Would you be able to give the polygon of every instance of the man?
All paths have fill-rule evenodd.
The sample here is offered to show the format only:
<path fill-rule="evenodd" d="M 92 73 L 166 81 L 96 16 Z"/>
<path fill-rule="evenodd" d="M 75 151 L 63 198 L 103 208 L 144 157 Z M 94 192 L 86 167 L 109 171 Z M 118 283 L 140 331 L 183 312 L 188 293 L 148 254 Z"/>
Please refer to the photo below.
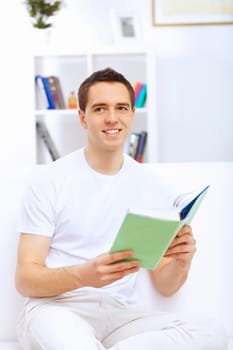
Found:
<path fill-rule="evenodd" d="M 78 94 L 80 123 L 87 132 L 87 142 L 86 146 L 44 167 L 34 178 L 25 195 L 19 228 L 21 233 L 18 251 L 18 260 L 16 272 L 16 287 L 21 294 L 27 297 L 17 328 L 19 340 L 24 349 L 39 350 L 82 350 L 109 349 L 113 350 L 146 349 L 203 349 L 227 349 L 224 333 L 215 326 L 185 322 L 172 315 L 156 311 L 150 312 L 139 309 L 135 304 L 135 283 L 140 266 L 140 261 L 121 261 L 133 255 L 132 251 L 119 252 L 112 254 L 108 253 L 128 207 L 133 206 L 150 209 L 154 209 L 171 205 L 172 199 L 168 188 L 159 177 L 153 176 L 141 165 L 123 153 L 125 143 L 133 122 L 134 114 L 134 92 L 132 87 L 123 75 L 109 68 L 94 73 L 81 84 Z M 196 246 L 190 226 L 185 226 L 180 231 L 156 269 L 150 272 L 154 286 L 162 294 L 168 296 L 180 289 L 187 277 Z"/>

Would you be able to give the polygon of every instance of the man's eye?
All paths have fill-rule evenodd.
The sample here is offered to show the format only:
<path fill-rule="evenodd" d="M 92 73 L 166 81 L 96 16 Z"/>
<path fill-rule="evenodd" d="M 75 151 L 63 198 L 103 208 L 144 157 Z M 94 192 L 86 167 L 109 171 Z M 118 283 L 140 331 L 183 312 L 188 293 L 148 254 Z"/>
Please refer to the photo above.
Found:
<path fill-rule="evenodd" d="M 129 109 L 125 106 L 119 106 L 118 109 L 122 111 L 127 111 Z"/>
<path fill-rule="evenodd" d="M 101 112 L 105 109 L 102 107 L 97 107 L 93 110 L 96 112 Z"/>

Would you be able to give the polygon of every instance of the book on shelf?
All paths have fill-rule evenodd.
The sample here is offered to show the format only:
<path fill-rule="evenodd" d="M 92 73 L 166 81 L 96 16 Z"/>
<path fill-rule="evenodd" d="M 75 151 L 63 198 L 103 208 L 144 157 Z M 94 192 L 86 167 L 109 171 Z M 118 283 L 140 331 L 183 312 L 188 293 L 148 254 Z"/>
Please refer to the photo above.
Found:
<path fill-rule="evenodd" d="M 135 94 L 135 106 L 136 108 L 140 108 L 144 107 L 146 101 L 147 93 L 147 84 L 145 83 L 139 82 L 141 81 L 136 81 L 133 85 L 134 90 Z"/>
<path fill-rule="evenodd" d="M 65 109 L 66 107 L 66 106 L 63 93 L 61 86 L 60 79 L 56 76 L 51 76 L 53 75 L 44 78 L 47 79 L 47 80 L 50 91 L 55 107 L 55 109 Z"/>
<path fill-rule="evenodd" d="M 138 142 L 140 134 L 135 132 L 132 132 L 129 137 L 128 148 L 128 155 L 132 156 L 131 157 L 135 159 L 136 155 L 137 148 L 138 146 Z"/>
<path fill-rule="evenodd" d="M 110 253 L 128 250 L 133 250 L 134 253 L 132 257 L 125 260 L 140 260 L 140 267 L 147 269 L 155 269 L 166 252 L 176 235 L 185 224 L 190 224 L 210 186 L 206 186 L 205 188 L 199 191 L 183 194 L 176 198 L 173 209 L 167 211 L 161 210 L 155 211 L 151 211 L 129 208 L 124 218 L 114 242 L 110 250 Z"/>
<path fill-rule="evenodd" d="M 133 85 L 135 96 L 135 104 L 138 99 L 138 97 L 143 87 L 143 83 L 139 81 L 136 81 Z"/>
<path fill-rule="evenodd" d="M 45 123 L 36 121 L 36 129 L 39 136 L 40 136 L 48 150 L 49 153 L 53 161 L 58 159 L 60 156 L 58 151 L 48 130 L 45 124 Z"/>
<path fill-rule="evenodd" d="M 135 102 L 135 107 L 137 108 L 141 108 L 145 106 L 147 94 L 147 84 L 143 84 L 143 85 Z"/>
<path fill-rule="evenodd" d="M 143 159 L 143 156 L 145 152 L 146 143 L 147 139 L 147 131 L 141 131 L 139 135 L 138 143 L 135 156 L 135 160 L 141 163 Z"/>
<path fill-rule="evenodd" d="M 45 91 L 43 82 L 41 76 L 37 75 L 36 77 L 35 75 L 35 93 L 36 109 L 48 109 L 49 107 L 47 96 Z"/>
<path fill-rule="evenodd" d="M 36 95 L 41 101 L 42 102 L 42 106 L 38 108 L 47 109 L 55 109 L 56 107 L 54 102 L 53 97 L 50 90 L 47 78 L 41 75 L 37 75 L 35 76 L 36 90 L 37 91 Z"/>
<path fill-rule="evenodd" d="M 147 132 L 145 131 L 141 131 L 140 133 L 134 132 L 131 133 L 129 137 L 128 148 L 128 154 L 133 158 L 139 162 L 142 162 L 145 151 L 146 144 L 147 138 Z"/>

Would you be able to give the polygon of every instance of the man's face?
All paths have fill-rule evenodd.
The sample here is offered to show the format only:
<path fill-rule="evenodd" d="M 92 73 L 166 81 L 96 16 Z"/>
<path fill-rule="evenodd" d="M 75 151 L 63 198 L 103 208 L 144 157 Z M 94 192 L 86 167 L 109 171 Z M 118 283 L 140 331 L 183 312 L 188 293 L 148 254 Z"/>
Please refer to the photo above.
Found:
<path fill-rule="evenodd" d="M 131 129 L 134 115 L 134 110 L 131 106 L 129 93 L 126 87 L 121 82 L 100 82 L 93 85 L 89 90 L 86 108 L 85 112 L 81 111 L 79 112 L 81 124 L 87 129 L 88 137 L 88 145 L 103 150 L 112 150 L 123 149 L 127 137 Z"/>

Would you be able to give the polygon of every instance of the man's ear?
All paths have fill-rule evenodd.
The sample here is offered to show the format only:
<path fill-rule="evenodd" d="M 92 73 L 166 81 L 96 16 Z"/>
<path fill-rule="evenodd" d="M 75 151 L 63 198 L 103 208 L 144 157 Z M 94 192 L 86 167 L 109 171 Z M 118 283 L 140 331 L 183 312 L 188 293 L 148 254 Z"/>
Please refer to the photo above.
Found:
<path fill-rule="evenodd" d="M 86 129 L 87 127 L 85 115 L 85 112 L 80 109 L 79 108 L 78 113 L 80 121 L 80 122 L 83 127 L 84 128 Z"/>

